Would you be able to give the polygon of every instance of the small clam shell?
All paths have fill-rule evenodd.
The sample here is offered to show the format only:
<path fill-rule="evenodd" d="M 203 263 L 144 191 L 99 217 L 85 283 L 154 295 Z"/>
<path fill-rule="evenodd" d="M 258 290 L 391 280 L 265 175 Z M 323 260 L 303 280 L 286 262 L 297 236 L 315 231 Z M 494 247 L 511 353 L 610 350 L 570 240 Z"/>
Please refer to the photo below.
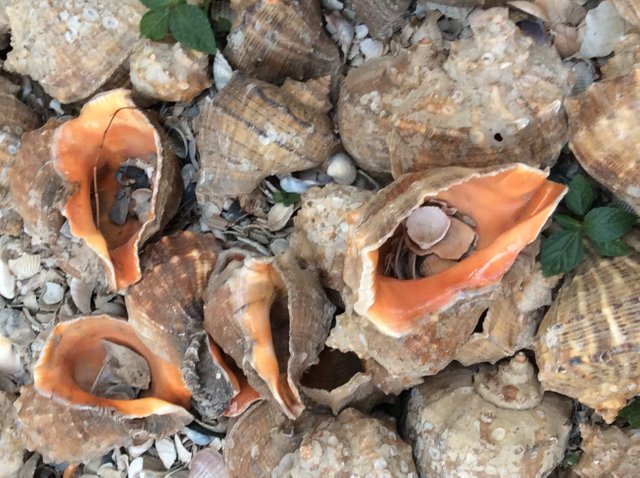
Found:
<path fill-rule="evenodd" d="M 53 282 L 46 282 L 44 285 L 44 290 L 41 299 L 45 304 L 50 305 L 57 304 L 63 300 L 64 294 L 64 287 L 57 283 Z"/>
<path fill-rule="evenodd" d="M 367 26 L 372 37 L 377 38 L 387 38 L 391 36 L 394 31 L 401 28 L 404 24 L 408 22 L 408 15 L 403 15 L 408 9 L 411 2 L 410 0 L 352 0 L 350 3 L 356 14 L 357 18 L 363 22 Z"/>
<path fill-rule="evenodd" d="M 287 206 L 282 203 L 276 203 L 269 211 L 267 218 L 267 226 L 270 231 L 278 231 L 284 228 L 287 224 L 291 218 L 295 210 L 295 205 L 292 204 Z"/>
<path fill-rule="evenodd" d="M 205 448 L 196 453 L 190 463 L 189 468 L 189 473 L 188 478 L 225 478 L 228 476 L 226 470 L 223 457 L 219 452 L 211 448 Z"/>
<path fill-rule="evenodd" d="M 338 184 L 349 185 L 356 181 L 357 174 L 357 170 L 351 158 L 345 153 L 337 153 L 330 158 L 327 167 L 327 175 L 331 176 Z"/>
<path fill-rule="evenodd" d="M 18 280 L 23 280 L 31 278 L 39 272 L 41 268 L 40 263 L 40 255 L 36 254 L 23 254 L 18 259 L 10 260 L 8 262 L 9 267 Z"/>

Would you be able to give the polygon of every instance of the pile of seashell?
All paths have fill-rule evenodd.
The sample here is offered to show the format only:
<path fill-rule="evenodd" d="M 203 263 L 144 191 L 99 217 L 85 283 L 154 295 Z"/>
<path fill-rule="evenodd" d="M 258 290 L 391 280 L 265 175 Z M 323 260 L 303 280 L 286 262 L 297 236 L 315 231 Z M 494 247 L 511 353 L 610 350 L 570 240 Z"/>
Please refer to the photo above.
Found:
<path fill-rule="evenodd" d="M 640 6 L 632 1 L 547 1 L 235 0 L 212 3 L 212 19 L 222 11 L 233 21 L 224 49 L 213 58 L 175 43 L 141 39 L 137 27 L 147 8 L 137 0 L 67 2 L 12 0 L 0 4 L 0 29 L 11 37 L 0 85 L 0 428 L 0 476 L 32 476 L 40 456 L 65 476 L 282 477 L 456 477 L 635 476 L 639 451 L 637 435 L 612 423 L 640 388 L 640 233 L 628 233 L 630 255 L 604 258 L 592 252 L 570 275 L 545 277 L 538 260 L 542 234 L 568 189 L 563 183 L 581 167 L 601 185 L 606 195 L 640 213 Z M 583 458 L 570 470 L 564 455 L 581 447 Z M 156 454 L 162 467 L 152 473 L 147 454 Z"/>

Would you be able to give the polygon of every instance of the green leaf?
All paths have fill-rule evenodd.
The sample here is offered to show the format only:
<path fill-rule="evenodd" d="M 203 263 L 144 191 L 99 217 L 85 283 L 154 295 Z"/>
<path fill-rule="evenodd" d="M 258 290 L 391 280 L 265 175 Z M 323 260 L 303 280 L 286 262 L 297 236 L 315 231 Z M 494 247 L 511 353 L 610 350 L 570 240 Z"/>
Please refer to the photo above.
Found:
<path fill-rule="evenodd" d="M 152 40 L 157 41 L 162 39 L 167 35 L 169 28 L 169 17 L 167 11 L 150 10 L 143 15 L 140 22 L 140 31 L 142 35 Z"/>
<path fill-rule="evenodd" d="M 573 466 L 577 464 L 580 458 L 579 454 L 575 452 L 570 452 L 572 453 L 568 453 L 565 459 L 565 464 L 568 466 Z"/>
<path fill-rule="evenodd" d="M 564 201 L 566 205 L 573 213 L 581 216 L 585 215 L 592 205 L 595 197 L 593 189 L 587 178 L 582 175 L 575 175 L 569 185 L 569 191 L 564 198 Z"/>
<path fill-rule="evenodd" d="M 553 217 L 564 229 L 571 230 L 578 230 L 582 228 L 581 222 L 569 216 L 561 214 L 556 213 Z"/>
<path fill-rule="evenodd" d="M 176 4 L 185 1 L 183 0 L 141 0 L 142 3 L 148 8 L 152 10 L 165 10 L 169 7 Z"/>
<path fill-rule="evenodd" d="M 610 241 L 604 242 L 591 241 L 594 247 L 600 256 L 607 257 L 611 257 L 624 256 L 630 253 L 630 248 L 621 238 Z"/>
<path fill-rule="evenodd" d="M 635 215 L 618 208 L 606 207 L 601 207 L 591 210 L 586 214 L 583 225 L 586 235 L 594 241 L 603 242 L 608 242 L 622 237 L 633 226 L 637 219 Z"/>
<path fill-rule="evenodd" d="M 543 241 L 540 259 L 544 276 L 550 276 L 569 271 L 576 267 L 582 259 L 584 254 L 584 248 L 582 242 L 582 237 L 580 231 L 572 231 L 564 230 L 552 234 Z"/>
<path fill-rule="evenodd" d="M 228 34 L 231 29 L 232 25 L 231 21 L 225 18 L 221 17 L 220 17 L 216 19 L 216 31 L 217 33 Z"/>
<path fill-rule="evenodd" d="M 212 1 L 213 0 L 204 0 L 202 7 L 201 7 L 204 13 L 207 14 L 208 14 Z"/>
<path fill-rule="evenodd" d="M 201 9 L 194 5 L 181 4 L 174 7 L 170 12 L 169 23 L 169 27 L 173 37 L 185 47 L 212 54 L 216 53 L 216 44 L 215 37 L 207 16 Z"/>
<path fill-rule="evenodd" d="M 273 192 L 273 200 L 277 203 L 282 203 L 287 206 L 297 203 L 300 199 L 300 194 L 296 193 L 292 193 L 280 191 Z"/>
<path fill-rule="evenodd" d="M 640 401 L 636 398 L 631 401 L 628 405 L 619 412 L 619 418 L 625 419 L 629 424 L 633 428 L 640 428 Z"/>

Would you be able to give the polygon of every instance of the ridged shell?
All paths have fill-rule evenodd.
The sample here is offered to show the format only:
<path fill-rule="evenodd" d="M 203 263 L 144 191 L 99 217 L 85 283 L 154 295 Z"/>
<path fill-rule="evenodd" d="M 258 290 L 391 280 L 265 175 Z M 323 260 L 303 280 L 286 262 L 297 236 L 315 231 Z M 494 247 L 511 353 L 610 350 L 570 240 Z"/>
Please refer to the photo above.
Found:
<path fill-rule="evenodd" d="M 179 369 L 158 357 L 140 341 L 126 322 L 103 315 L 82 317 L 58 324 L 49 337 L 34 369 L 34 384 L 23 387 L 16 405 L 18 412 L 18 423 L 28 448 L 40 452 L 47 461 L 61 461 L 78 462 L 100 457 L 114 448 L 131 445 L 134 438 L 142 440 L 170 435 L 181 429 L 194 418 L 183 407 L 188 407 L 190 395 L 181 379 Z M 129 348 L 144 357 L 150 367 L 151 377 L 151 388 L 140 398 L 132 400 L 121 400 L 98 397 L 88 392 L 101 366 L 105 351 L 100 340 L 110 340 Z"/>
<path fill-rule="evenodd" d="M 636 27 L 640 27 L 640 5 L 637 0 L 611 0 L 616 9 L 624 19 Z"/>
<path fill-rule="evenodd" d="M 633 430 L 622 430 L 614 426 L 605 427 L 582 424 L 580 428 L 581 441 L 580 446 L 583 453 L 578 464 L 572 467 L 572 472 L 579 477 L 586 478 L 617 477 L 623 478 L 637 476 L 638 466 L 638 457 L 640 453 L 640 436 Z"/>
<path fill-rule="evenodd" d="M 133 49 L 139 37 L 139 23 L 145 8 L 138 0 L 123 0 L 117 3 L 89 0 L 62 3 L 56 0 L 45 0 L 34 3 L 29 0 L 15 0 L 7 9 L 11 27 L 11 50 L 4 65 L 7 70 L 29 76 L 42 85 L 46 92 L 62 103 L 68 103 L 84 99 L 96 92 L 126 60 Z"/>
<path fill-rule="evenodd" d="M 336 143 L 331 122 L 325 113 L 303 102 L 305 98 L 293 96 L 285 90 L 258 80 L 252 80 L 236 72 L 223 89 L 209 102 L 205 103 L 200 121 L 201 126 L 197 138 L 201 168 L 197 192 L 201 203 L 211 196 L 234 196 L 250 192 L 257 187 L 261 180 L 270 175 L 307 169 L 317 166 L 329 158 Z M 328 79 L 311 81 L 323 87 L 325 97 L 328 92 Z"/>
<path fill-rule="evenodd" d="M 336 74 L 341 64 L 337 47 L 324 30 L 319 2 L 304 0 L 258 0 L 247 6 L 240 5 L 236 10 L 238 14 L 229 33 L 224 54 L 233 67 L 245 74 L 271 83 L 280 84 L 287 78 L 301 81 Z"/>
<path fill-rule="evenodd" d="M 614 51 L 614 55 L 606 64 L 601 67 L 602 78 L 603 80 L 629 74 L 635 65 L 640 63 L 640 34 L 636 33 L 630 33 L 623 36 L 620 41 L 615 47 Z"/>
<path fill-rule="evenodd" d="M 522 33 L 508 18 L 506 9 L 497 8 L 485 11 L 477 10 L 468 17 L 474 34 L 472 38 L 452 42 L 448 58 L 443 57 L 430 42 L 426 41 L 393 57 L 386 57 L 370 61 L 349 72 L 342 86 L 338 106 L 338 124 L 344 146 L 361 168 L 371 171 L 391 172 L 394 176 L 435 166 L 488 166 L 518 161 L 537 166 L 547 166 L 555 162 L 567 138 L 567 125 L 561 100 L 571 91 L 571 76 L 553 48 L 536 44 Z"/>
<path fill-rule="evenodd" d="M 189 473 L 188 478 L 225 478 L 227 477 L 225 464 L 222 455 L 216 450 L 210 448 L 206 448 L 197 452 L 193 457 L 189 464 Z"/>
<path fill-rule="evenodd" d="M 36 254 L 23 254 L 15 260 L 9 260 L 9 267 L 18 280 L 23 280 L 31 278 L 39 272 L 41 268 L 40 263 L 40 255 Z"/>
<path fill-rule="evenodd" d="M 585 93 L 567 104 L 571 134 L 569 145 L 579 162 L 592 177 L 628 202 L 636 211 L 640 213 L 640 161 L 635 153 L 640 135 L 640 66 L 636 66 L 628 75 L 594 83 Z"/>
<path fill-rule="evenodd" d="M 408 20 L 409 15 L 404 15 L 407 11 L 411 2 L 410 0 L 351 0 L 350 4 L 357 16 L 359 20 L 366 24 L 372 37 L 384 39 L 389 37 L 393 34 L 394 30 L 401 28 Z"/>
<path fill-rule="evenodd" d="M 640 359 L 637 352 L 638 346 L 636 342 L 640 329 L 640 254 L 635 252 L 628 256 L 612 258 L 591 258 L 582 264 L 571 278 L 567 279 L 540 326 L 534 345 L 540 380 L 546 390 L 552 390 L 577 399 L 582 403 L 595 409 L 609 424 L 615 419 L 619 410 L 625 406 L 628 400 L 639 393 L 640 381 Z"/>

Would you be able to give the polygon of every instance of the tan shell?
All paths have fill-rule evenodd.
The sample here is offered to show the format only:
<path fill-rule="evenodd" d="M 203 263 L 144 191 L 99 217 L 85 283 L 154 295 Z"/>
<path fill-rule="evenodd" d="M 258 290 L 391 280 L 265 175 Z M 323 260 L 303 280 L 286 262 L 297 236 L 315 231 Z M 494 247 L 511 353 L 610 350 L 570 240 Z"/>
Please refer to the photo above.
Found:
<path fill-rule="evenodd" d="M 138 0 L 126 0 L 116 3 L 91 0 L 70 3 L 53 0 L 45 0 L 35 4 L 29 0 L 15 0 L 7 9 L 11 27 L 11 50 L 4 65 L 7 70 L 29 76 L 40 83 L 47 93 L 64 104 L 84 99 L 96 92 L 126 60 L 133 49 L 139 37 L 139 23 L 145 8 Z"/>
<path fill-rule="evenodd" d="M 166 140 L 142 111 L 138 110 L 126 90 L 119 89 L 98 95 L 84 105 L 79 117 L 61 124 L 56 120 L 51 120 L 42 128 L 24 135 L 23 142 L 9 175 L 10 188 L 15 209 L 22 217 L 28 231 L 38 236 L 56 252 L 61 266 L 69 274 L 76 277 L 94 279 L 116 290 L 125 288 L 140 279 L 141 273 L 137 252 L 146 240 L 165 226 L 178 208 L 183 186 L 175 157 Z M 109 214 L 120 186 L 115 177 L 116 171 L 130 156 L 136 156 L 148 171 L 152 190 L 149 211 L 143 222 L 130 216 L 121 227 L 110 221 Z M 66 217 L 75 240 L 68 240 L 60 231 Z M 96 211 L 92 203 L 95 197 L 93 182 L 97 182 L 98 207 Z"/>
<path fill-rule="evenodd" d="M 257 187 L 261 180 L 269 175 L 302 170 L 317 166 L 329 158 L 336 143 L 332 130 L 332 125 L 325 111 L 314 109 L 314 102 L 318 99 L 312 94 L 308 98 L 289 94 L 284 87 L 280 88 L 261 81 L 249 79 L 236 72 L 225 87 L 210 101 L 206 102 L 201 115 L 201 124 L 197 139 L 201 168 L 197 191 L 200 203 L 206 203 L 211 196 L 235 196 L 250 192 Z M 328 78 L 308 82 L 307 86 L 311 89 L 317 86 L 328 95 Z"/>
<path fill-rule="evenodd" d="M 47 461 L 61 461 L 78 462 L 100 457 L 114 448 L 131 445 L 134 439 L 144 440 L 171 435 L 181 429 L 194 418 L 187 412 L 190 395 L 181 379 L 179 369 L 158 357 L 140 341 L 126 322 L 104 315 L 82 317 L 58 324 L 49 337 L 34 369 L 34 384 L 22 388 L 20 397 L 16 403 L 19 427 L 23 434 L 28 448 L 40 452 Z M 88 392 L 101 366 L 105 351 L 101 343 L 103 339 L 114 341 L 135 351 L 147 360 L 151 373 L 151 385 L 144 397 L 133 400 L 121 400 L 98 397 Z"/>
<path fill-rule="evenodd" d="M 146 40 L 137 47 L 129 59 L 131 81 L 135 90 L 147 96 L 163 101 L 178 102 L 189 102 L 212 84 L 212 79 L 209 73 L 209 56 L 205 53 L 184 48 L 178 43 L 172 44 L 156 42 Z"/>
<path fill-rule="evenodd" d="M 356 14 L 358 19 L 365 23 L 372 37 L 384 39 L 389 37 L 393 34 L 394 30 L 401 28 L 408 20 L 409 15 L 404 15 L 407 11 L 411 2 L 410 0 L 351 0 L 350 4 Z"/>
<path fill-rule="evenodd" d="M 421 476 L 438 477 L 486 476 L 535 478 L 547 476 L 563 459 L 570 432 L 571 400 L 554 394 L 542 395 L 531 365 L 524 356 L 520 355 L 499 368 L 487 367 L 474 377 L 474 370 L 453 368 L 436 376 L 427 378 L 424 384 L 412 390 L 408 405 L 405 429 L 409 442 L 413 445 L 416 464 Z"/>
<path fill-rule="evenodd" d="M 640 5 L 637 0 L 611 0 L 616 9 L 624 19 L 636 27 L 640 27 Z"/>
<path fill-rule="evenodd" d="M 8 477 L 17 476 L 19 470 L 23 464 L 24 446 L 22 441 L 16 429 L 17 416 L 13 404 L 15 400 L 15 396 L 0 390 L 0 463 L 2 463 L 2 468 L 0 471 L 0 477 Z"/>
<path fill-rule="evenodd" d="M 623 478 L 636 476 L 638 471 L 640 450 L 640 437 L 636 431 L 630 430 L 624 431 L 614 426 L 608 427 L 593 426 L 582 424 L 580 430 L 582 441 L 579 447 L 584 451 L 577 465 L 572 468 L 572 472 L 582 478 L 595 478 L 608 477 Z"/>
<path fill-rule="evenodd" d="M 610 424 L 629 399 L 637 395 L 640 384 L 640 367 L 635 338 L 640 332 L 640 318 L 638 311 L 637 299 L 640 294 L 640 255 L 635 252 L 628 256 L 612 258 L 590 258 L 580 265 L 571 279 L 567 279 L 540 326 L 534 345 L 540 380 L 546 390 L 552 390 L 577 399 L 582 403 L 595 409 Z"/>
<path fill-rule="evenodd" d="M 329 38 L 324 30 L 319 2 L 291 0 L 253 0 L 250 5 L 239 5 L 236 9 L 237 14 L 228 37 L 224 55 L 232 66 L 244 74 L 270 83 L 281 84 L 287 77 L 300 81 L 336 74 L 340 64 L 338 49 L 333 41 Z"/>
<path fill-rule="evenodd" d="M 234 262 L 218 276 L 212 278 L 205 296 L 205 328 L 215 341 L 243 370 L 251 386 L 257 390 L 262 397 L 275 400 L 290 418 L 298 417 L 304 408 L 298 389 L 298 385 L 303 372 L 317 361 L 327 335 L 335 307 L 327 299 L 315 273 L 310 269 L 301 269 L 292 256 L 282 254 L 272 258 L 245 259 L 244 264 Z"/>
<path fill-rule="evenodd" d="M 452 42 L 448 59 L 441 55 L 428 40 L 395 56 L 373 60 L 349 72 L 343 84 L 338 105 L 338 123 L 344 146 L 360 167 L 370 171 L 391 172 L 394 176 L 435 166 L 487 166 L 518 161 L 537 166 L 546 166 L 554 163 L 567 139 L 567 127 L 561 100 L 571 91 L 571 76 L 553 48 L 535 44 L 508 19 L 506 8 L 476 10 L 468 18 L 475 35 L 471 38 Z"/>
<path fill-rule="evenodd" d="M 640 66 L 636 66 L 628 75 L 594 83 L 584 94 L 567 104 L 571 134 L 569 145 L 580 163 L 590 175 L 631 205 L 636 211 L 640 213 L 640 163 L 636 154 L 637 139 L 640 134 L 640 122 L 637 105 L 640 100 Z"/>
<path fill-rule="evenodd" d="M 614 56 L 601 68 L 602 78 L 607 79 L 629 74 L 635 65 L 640 63 L 640 34 L 636 33 L 630 33 L 623 36 L 620 41 L 616 46 L 614 50 Z"/>

